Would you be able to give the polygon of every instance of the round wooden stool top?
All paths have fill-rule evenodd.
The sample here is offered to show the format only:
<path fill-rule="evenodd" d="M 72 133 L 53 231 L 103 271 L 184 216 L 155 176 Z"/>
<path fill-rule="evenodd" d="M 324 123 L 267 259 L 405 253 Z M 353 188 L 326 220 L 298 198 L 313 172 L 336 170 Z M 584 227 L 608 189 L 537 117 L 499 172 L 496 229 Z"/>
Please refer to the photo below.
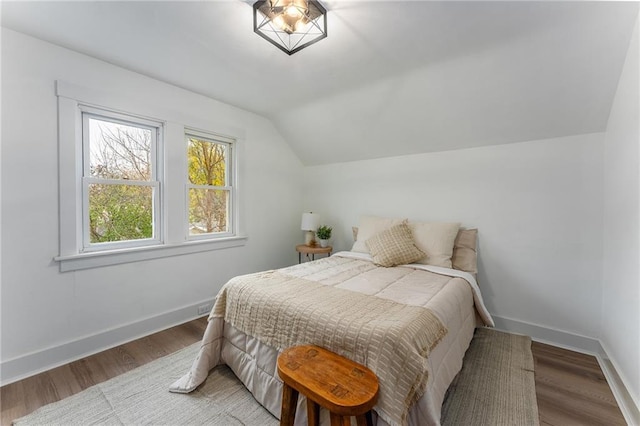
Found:
<path fill-rule="evenodd" d="M 378 380 L 374 373 L 368 368 L 318 346 L 312 345 L 303 345 L 285 349 L 280 355 L 277 361 L 277 369 L 280 376 L 286 384 L 333 413 L 343 416 L 356 416 L 370 411 L 377 401 L 379 387 Z"/>

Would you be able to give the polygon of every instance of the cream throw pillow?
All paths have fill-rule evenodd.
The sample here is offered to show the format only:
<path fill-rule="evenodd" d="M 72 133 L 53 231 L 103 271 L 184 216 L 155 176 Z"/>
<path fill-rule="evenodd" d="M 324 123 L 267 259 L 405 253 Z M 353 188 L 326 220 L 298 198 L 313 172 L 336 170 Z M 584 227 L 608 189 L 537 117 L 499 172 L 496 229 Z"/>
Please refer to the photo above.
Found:
<path fill-rule="evenodd" d="M 425 253 L 423 252 L 415 245 L 411 230 L 405 222 L 378 233 L 366 240 L 366 244 L 370 251 L 374 263 L 380 266 L 389 267 L 412 263 L 424 257 Z"/>
<path fill-rule="evenodd" d="M 376 234 L 380 232 L 407 221 L 407 219 L 397 218 L 385 218 L 381 217 L 364 215 L 360 217 L 357 235 L 357 238 L 351 250 L 355 252 L 370 253 L 366 243 L 367 240 Z"/>
<path fill-rule="evenodd" d="M 416 222 L 414 223 L 409 223 L 417 247 L 426 254 L 426 257 L 417 261 L 416 263 L 452 268 L 452 258 L 454 243 L 461 223 L 429 222 Z"/>

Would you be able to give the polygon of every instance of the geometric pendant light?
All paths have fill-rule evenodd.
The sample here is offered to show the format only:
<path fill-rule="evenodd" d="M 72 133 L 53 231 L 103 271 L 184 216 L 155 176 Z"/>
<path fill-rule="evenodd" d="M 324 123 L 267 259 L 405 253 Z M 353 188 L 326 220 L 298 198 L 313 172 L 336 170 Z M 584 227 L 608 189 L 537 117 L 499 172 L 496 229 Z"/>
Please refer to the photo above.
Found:
<path fill-rule="evenodd" d="M 327 37 L 326 9 L 317 1 L 313 0 L 259 0 L 253 5 L 254 13 L 254 32 L 273 44 L 286 53 L 290 55 L 322 39 Z"/>

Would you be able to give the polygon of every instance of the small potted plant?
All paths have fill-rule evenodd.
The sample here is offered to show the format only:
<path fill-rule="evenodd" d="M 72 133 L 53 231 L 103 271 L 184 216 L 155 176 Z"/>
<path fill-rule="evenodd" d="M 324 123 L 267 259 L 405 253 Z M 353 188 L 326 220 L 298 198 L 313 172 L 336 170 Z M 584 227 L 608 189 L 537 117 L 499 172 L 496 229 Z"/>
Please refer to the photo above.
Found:
<path fill-rule="evenodd" d="M 327 247 L 328 245 L 328 241 L 331 237 L 332 231 L 332 227 L 326 226 L 327 225 L 322 225 L 317 229 L 316 234 L 317 237 L 320 241 L 320 246 L 323 247 Z"/>

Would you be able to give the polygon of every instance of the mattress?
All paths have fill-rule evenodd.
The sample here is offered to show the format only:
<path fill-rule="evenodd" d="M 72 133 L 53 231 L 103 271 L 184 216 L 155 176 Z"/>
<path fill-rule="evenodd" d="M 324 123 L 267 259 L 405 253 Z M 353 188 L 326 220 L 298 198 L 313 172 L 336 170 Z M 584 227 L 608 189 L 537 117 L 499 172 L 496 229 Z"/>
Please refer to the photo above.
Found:
<path fill-rule="evenodd" d="M 439 425 L 441 408 L 447 388 L 461 368 L 464 354 L 469 345 L 478 320 L 485 325 L 494 325 L 486 309 L 474 278 L 469 274 L 455 270 L 424 265 L 407 265 L 385 269 L 374 265 L 367 254 L 348 252 L 340 252 L 331 257 L 278 270 L 281 274 L 382 298 L 409 305 L 425 307 L 433 312 L 447 329 L 447 334 L 431 352 L 427 360 L 429 373 L 426 388 L 415 404 L 410 407 L 405 422 L 411 425 Z M 203 340 L 200 352 L 191 370 L 170 387 L 173 392 L 189 392 L 205 379 L 210 369 L 221 363 L 228 365 L 259 402 L 276 417 L 280 415 L 282 383 L 277 373 L 276 364 L 279 349 L 243 332 L 220 318 L 212 315 Z M 295 425 L 306 425 L 306 406 L 303 396 L 298 401 Z M 375 424 L 382 426 L 396 423 L 387 417 L 374 415 Z M 328 424 L 328 416 L 324 413 L 320 422 Z"/>

